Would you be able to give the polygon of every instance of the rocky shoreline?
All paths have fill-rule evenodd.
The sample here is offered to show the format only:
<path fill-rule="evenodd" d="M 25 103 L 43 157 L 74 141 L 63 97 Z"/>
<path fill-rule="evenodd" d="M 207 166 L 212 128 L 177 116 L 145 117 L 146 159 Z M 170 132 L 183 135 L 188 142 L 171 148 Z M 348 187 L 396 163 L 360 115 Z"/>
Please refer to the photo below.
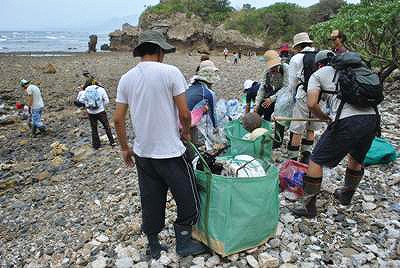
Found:
<path fill-rule="evenodd" d="M 0 127 L 0 267 L 192 267 L 400 267 L 400 212 L 398 206 L 400 198 L 400 160 L 384 165 L 369 167 L 351 206 L 345 207 L 335 203 L 332 192 L 343 183 L 344 165 L 328 171 L 323 183 L 323 191 L 317 203 L 320 215 L 314 220 L 294 218 L 288 210 L 294 205 L 281 195 L 281 216 L 276 236 L 260 247 L 225 258 L 208 254 L 197 257 L 178 258 L 174 251 L 173 221 L 176 215 L 175 202 L 169 196 L 166 227 L 161 234 L 162 239 L 171 249 L 157 261 L 149 260 L 146 254 L 146 239 L 140 232 L 141 214 L 138 187 L 135 170 L 127 170 L 120 160 L 118 149 L 105 145 L 99 151 L 92 151 L 90 144 L 90 127 L 85 115 L 73 106 L 72 102 L 77 93 L 75 88 L 84 81 L 81 72 L 86 69 L 93 73 L 106 88 L 111 100 L 107 110 L 110 118 L 115 106 L 116 88 L 119 78 L 137 62 L 132 59 L 131 53 L 113 53 L 82 54 L 59 57 L 0 56 L 1 83 L 0 88 L 0 115 L 13 115 L 15 102 L 21 99 L 22 93 L 17 85 L 21 78 L 33 79 L 42 88 L 46 104 L 44 119 L 50 130 L 48 135 L 35 138 L 30 137 L 26 122 L 16 117 L 14 122 Z M 263 67 L 262 63 L 246 57 L 236 66 L 220 57 L 212 57 L 221 73 L 221 80 L 215 86 L 217 95 L 224 98 L 241 97 L 242 85 L 245 79 L 258 79 Z M 381 107 L 384 130 L 383 135 L 398 149 L 400 145 L 399 115 L 400 111 L 399 86 L 390 91 Z M 189 80 L 199 62 L 199 56 L 167 55 L 166 62 L 178 66 Z M 277 166 L 286 159 L 285 149 L 273 152 Z M 44 73 L 44 67 L 51 62 L 57 73 Z"/>

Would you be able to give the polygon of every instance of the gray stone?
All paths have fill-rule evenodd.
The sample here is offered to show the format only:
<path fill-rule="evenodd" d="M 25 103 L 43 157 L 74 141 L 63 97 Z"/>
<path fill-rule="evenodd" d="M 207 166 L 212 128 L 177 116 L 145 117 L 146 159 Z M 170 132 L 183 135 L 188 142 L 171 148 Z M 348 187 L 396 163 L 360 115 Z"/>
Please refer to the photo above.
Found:
<path fill-rule="evenodd" d="M 215 255 L 211 257 L 207 260 L 205 265 L 208 267 L 213 267 L 218 265 L 219 263 L 220 265 L 220 259 L 218 255 Z"/>
<path fill-rule="evenodd" d="M 280 240 L 276 238 L 272 239 L 267 243 L 271 246 L 271 248 L 275 249 L 273 248 L 279 248 L 281 243 L 280 244 Z"/>
<path fill-rule="evenodd" d="M 258 258 L 260 267 L 263 268 L 274 268 L 279 266 L 279 259 L 274 257 L 270 255 L 266 252 L 262 253 L 261 253 Z"/>
<path fill-rule="evenodd" d="M 258 262 L 252 255 L 248 255 L 246 258 L 247 262 L 251 267 L 255 268 L 259 268 L 259 266 Z"/>
<path fill-rule="evenodd" d="M 133 267 L 133 262 L 132 258 L 128 257 L 122 257 L 124 258 L 117 259 L 115 262 L 116 267 L 119 268 L 129 268 Z"/>

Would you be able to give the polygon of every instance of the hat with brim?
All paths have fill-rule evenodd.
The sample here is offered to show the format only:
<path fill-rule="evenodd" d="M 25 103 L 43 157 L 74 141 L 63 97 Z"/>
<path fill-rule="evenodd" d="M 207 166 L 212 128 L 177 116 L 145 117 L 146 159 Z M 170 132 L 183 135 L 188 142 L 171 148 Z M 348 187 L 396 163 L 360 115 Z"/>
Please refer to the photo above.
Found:
<path fill-rule="evenodd" d="M 21 79 L 19 83 L 21 87 L 23 87 L 30 83 L 32 81 L 23 79 L 22 80 Z"/>
<path fill-rule="evenodd" d="M 267 61 L 266 64 L 267 68 L 266 66 L 267 70 L 269 70 L 273 68 L 273 67 L 281 65 L 281 58 L 279 57 L 275 57 L 277 58 L 272 58 Z"/>
<path fill-rule="evenodd" d="M 310 38 L 308 34 L 309 33 L 303 32 L 295 35 L 293 39 L 293 48 L 294 48 L 299 45 L 303 43 L 307 43 L 312 44 L 313 42 Z"/>
<path fill-rule="evenodd" d="M 197 80 L 205 82 L 209 84 L 213 84 L 220 80 L 220 77 L 218 73 L 218 68 L 206 67 L 201 69 L 200 69 L 197 74 L 198 75 L 193 76 L 193 80 Z"/>
<path fill-rule="evenodd" d="M 140 47 L 144 46 L 149 43 L 157 45 L 162 49 L 164 53 L 174 53 L 176 50 L 176 48 L 167 42 L 165 38 L 162 34 L 161 32 L 153 30 L 150 30 L 140 33 L 138 40 L 138 44 L 134 49 L 133 53 L 134 57 L 138 57 L 140 56 L 139 51 Z"/>

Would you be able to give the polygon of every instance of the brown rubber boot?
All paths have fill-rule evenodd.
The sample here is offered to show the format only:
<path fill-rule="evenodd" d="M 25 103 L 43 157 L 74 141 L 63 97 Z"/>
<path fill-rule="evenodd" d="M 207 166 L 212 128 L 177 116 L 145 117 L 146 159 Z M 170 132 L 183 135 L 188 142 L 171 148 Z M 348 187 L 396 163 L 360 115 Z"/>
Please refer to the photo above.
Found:
<path fill-rule="evenodd" d="M 295 216 L 300 217 L 314 218 L 317 214 L 316 202 L 316 198 L 320 190 L 322 179 L 322 177 L 315 178 L 307 175 L 305 175 L 303 179 L 304 183 L 304 196 L 302 202 L 303 200 L 303 207 L 294 209 L 292 209 L 292 212 Z"/>
<path fill-rule="evenodd" d="M 362 178 L 364 173 L 363 167 L 360 171 L 348 169 L 347 167 L 346 172 L 345 179 L 345 183 L 344 187 L 343 187 L 336 189 L 334 195 L 337 200 L 343 205 L 350 205 L 353 196 Z"/>

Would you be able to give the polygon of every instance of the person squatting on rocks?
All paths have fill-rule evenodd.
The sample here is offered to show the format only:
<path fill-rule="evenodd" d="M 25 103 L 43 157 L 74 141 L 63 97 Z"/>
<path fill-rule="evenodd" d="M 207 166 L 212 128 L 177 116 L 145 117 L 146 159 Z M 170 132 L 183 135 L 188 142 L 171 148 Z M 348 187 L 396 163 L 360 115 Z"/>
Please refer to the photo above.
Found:
<path fill-rule="evenodd" d="M 44 107 L 44 102 L 42 97 L 40 88 L 35 85 L 31 84 L 31 81 L 28 81 L 24 79 L 21 79 L 19 85 L 20 83 L 21 88 L 24 90 L 27 95 L 27 105 L 28 105 L 31 112 L 32 124 L 32 135 L 36 137 L 38 129 L 40 133 L 45 133 L 46 129 L 43 123 L 42 122 L 42 115 Z"/>
<path fill-rule="evenodd" d="M 101 143 L 98 132 L 98 121 L 100 121 L 104 128 L 106 132 L 109 142 L 111 146 L 116 146 L 105 110 L 105 106 L 109 103 L 109 99 L 107 94 L 104 88 L 96 85 L 89 85 L 84 90 L 79 92 L 77 99 L 78 103 L 82 103 L 86 108 L 86 109 L 90 123 L 92 136 L 92 145 L 94 149 L 98 149 L 101 147 Z"/>
<path fill-rule="evenodd" d="M 341 103 L 336 94 L 332 94 L 336 89 L 337 78 L 335 76 L 336 70 L 329 64 L 334 55 L 333 51 L 319 51 L 315 58 L 315 61 L 319 68 L 311 77 L 308 84 L 308 105 L 312 113 L 320 119 L 330 121 L 334 118 L 334 122 L 330 124 L 319 140 L 312 154 L 307 173 L 304 177 L 304 207 L 292 210 L 296 216 L 304 216 L 310 218 L 317 216 L 316 201 L 316 197 L 320 191 L 323 174 L 323 166 L 332 168 L 338 165 L 343 158 L 348 154 L 348 161 L 345 176 L 344 187 L 340 188 L 335 191 L 335 198 L 343 205 L 349 205 L 354 194 L 363 176 L 364 172 L 363 162 L 375 136 L 379 127 L 378 115 L 374 108 L 370 107 L 366 108 L 362 108 L 346 103 L 340 108 Z M 328 114 L 322 111 L 320 101 L 325 102 L 332 114 Z"/>
<path fill-rule="evenodd" d="M 265 51 L 264 57 L 266 58 L 266 69 L 262 76 L 261 81 L 260 89 L 258 91 L 255 103 L 255 112 L 262 116 L 266 121 L 271 121 L 271 117 L 274 111 L 275 105 L 276 100 L 279 95 L 282 88 L 287 86 L 288 76 L 288 66 L 286 63 L 282 63 L 281 59 L 276 51 L 272 50 Z M 284 126 L 276 122 L 275 127 L 275 135 L 276 139 L 273 146 L 275 149 L 281 146 L 284 133 Z"/>
<path fill-rule="evenodd" d="M 211 89 L 212 85 L 216 83 L 220 78 L 218 72 L 219 70 L 211 60 L 205 60 L 200 63 L 199 70 L 196 75 L 193 76 L 191 80 L 192 82 L 188 88 L 185 93 L 188 106 L 189 110 L 191 111 L 198 105 L 202 102 L 206 105 L 208 113 L 210 117 L 213 128 L 216 128 L 216 118 L 215 114 L 216 96 L 215 92 Z M 198 136 L 197 128 L 193 127 L 195 128 L 191 128 L 191 138 L 196 145 Z"/>
<path fill-rule="evenodd" d="M 293 48 L 297 53 L 291 59 L 289 65 L 289 79 L 288 86 L 295 96 L 295 104 L 293 110 L 293 117 L 306 119 L 312 117 L 307 106 L 307 86 L 310 75 L 315 71 L 314 62 L 316 51 L 312 46 L 313 41 L 309 37 L 308 33 L 303 32 L 295 35 L 293 42 Z M 311 153 L 314 141 L 314 132 L 321 128 L 321 123 L 316 122 L 292 121 L 289 128 L 290 134 L 290 139 L 288 149 L 289 159 L 298 160 L 299 151 L 301 146 L 301 157 L 300 161 L 304 163 L 308 163 Z M 306 137 L 302 138 L 304 134 Z"/>
<path fill-rule="evenodd" d="M 199 196 L 197 191 L 195 177 L 192 167 L 184 155 L 186 149 L 181 139 L 190 140 L 190 133 L 191 117 L 185 97 L 186 81 L 179 69 L 174 66 L 163 64 L 164 54 L 175 52 L 175 48 L 166 42 L 162 34 L 156 31 L 144 31 L 139 36 L 139 43 L 133 53 L 135 57 L 140 57 L 142 61 L 120 78 L 117 93 L 117 104 L 114 119 L 118 137 L 121 147 L 122 158 L 129 167 L 133 167 L 135 158 L 139 181 L 142 211 L 142 230 L 147 236 L 150 254 L 154 258 L 159 258 L 161 250 L 166 250 L 165 246 L 160 245 L 158 234 L 164 228 L 165 220 L 165 213 L 168 188 L 170 190 L 177 204 L 177 218 L 174 225 L 176 240 L 176 253 L 182 256 L 202 254 L 207 251 L 207 247 L 192 239 L 192 225 L 197 223 L 199 215 Z M 129 108 L 135 135 L 133 150 L 129 147 L 127 137 L 125 125 L 125 118 Z M 179 132 L 178 119 L 181 123 L 183 129 Z"/>
<path fill-rule="evenodd" d="M 348 51 L 344 44 L 346 40 L 346 35 L 338 30 L 333 30 L 330 36 L 331 40 L 333 44 L 333 49 L 336 55 L 342 54 L 343 53 L 348 52 Z"/>
<path fill-rule="evenodd" d="M 251 80 L 245 80 L 243 87 L 244 88 L 244 92 L 246 95 L 246 102 L 245 113 L 249 113 L 251 109 L 252 104 L 255 105 L 257 95 L 261 84 L 259 82 Z"/>

